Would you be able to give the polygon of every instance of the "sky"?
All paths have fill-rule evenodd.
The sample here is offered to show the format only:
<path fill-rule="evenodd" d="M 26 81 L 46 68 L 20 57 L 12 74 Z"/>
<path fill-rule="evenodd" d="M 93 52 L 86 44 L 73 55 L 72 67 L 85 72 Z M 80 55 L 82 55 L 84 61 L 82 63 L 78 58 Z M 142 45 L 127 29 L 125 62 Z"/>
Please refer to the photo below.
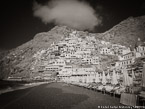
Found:
<path fill-rule="evenodd" d="M 32 39 L 38 33 L 42 32 L 46 32 L 53 28 L 54 26 L 59 25 L 66 25 L 70 27 L 74 28 L 78 30 L 82 30 L 91 32 L 96 33 L 101 33 L 106 31 L 113 27 L 115 25 L 122 21 L 131 16 L 135 17 L 143 15 L 145 15 L 145 1 L 143 0 L 16 0 L 10 1 L 6 0 L 2 0 L 1 2 L 1 6 L 0 35 L 0 50 L 5 50 L 14 48 L 23 44 Z"/>

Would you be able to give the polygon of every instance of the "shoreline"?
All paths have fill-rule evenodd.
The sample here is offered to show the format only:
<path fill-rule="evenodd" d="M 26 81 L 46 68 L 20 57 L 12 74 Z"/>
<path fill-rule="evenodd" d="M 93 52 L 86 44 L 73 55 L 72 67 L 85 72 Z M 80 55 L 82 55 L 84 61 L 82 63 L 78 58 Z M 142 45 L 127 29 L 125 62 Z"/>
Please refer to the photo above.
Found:
<path fill-rule="evenodd" d="M 5 89 L 0 90 L 0 95 L 5 93 L 14 91 L 24 89 L 33 87 L 38 86 L 44 84 L 53 83 L 51 82 L 38 82 L 36 83 L 31 83 L 25 84 L 22 86 L 15 88 L 10 87 Z"/>

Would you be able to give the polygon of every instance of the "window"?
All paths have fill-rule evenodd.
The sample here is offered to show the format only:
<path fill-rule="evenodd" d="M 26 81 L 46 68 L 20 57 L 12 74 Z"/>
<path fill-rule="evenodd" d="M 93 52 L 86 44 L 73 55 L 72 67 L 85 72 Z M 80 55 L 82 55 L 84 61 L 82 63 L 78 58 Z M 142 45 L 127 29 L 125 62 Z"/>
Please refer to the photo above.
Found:
<path fill-rule="evenodd" d="M 126 61 L 127 65 L 129 64 L 129 61 Z"/>

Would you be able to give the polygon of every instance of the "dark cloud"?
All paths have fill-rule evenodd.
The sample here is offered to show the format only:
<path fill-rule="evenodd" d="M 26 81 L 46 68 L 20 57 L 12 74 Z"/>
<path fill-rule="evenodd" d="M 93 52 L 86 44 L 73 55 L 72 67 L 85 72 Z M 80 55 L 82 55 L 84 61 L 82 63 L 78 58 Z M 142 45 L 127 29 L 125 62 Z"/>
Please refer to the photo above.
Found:
<path fill-rule="evenodd" d="M 45 24 L 52 23 L 52 22 L 56 24 L 57 25 L 64 25 L 81 30 L 92 30 L 97 26 L 99 26 L 102 22 L 102 17 L 96 14 L 94 9 L 88 4 L 86 2 L 82 2 L 77 0 L 54 0 L 49 2 L 45 5 L 38 4 L 36 1 L 33 5 L 33 9 L 34 13 L 33 13 L 35 17 L 39 17 Z"/>

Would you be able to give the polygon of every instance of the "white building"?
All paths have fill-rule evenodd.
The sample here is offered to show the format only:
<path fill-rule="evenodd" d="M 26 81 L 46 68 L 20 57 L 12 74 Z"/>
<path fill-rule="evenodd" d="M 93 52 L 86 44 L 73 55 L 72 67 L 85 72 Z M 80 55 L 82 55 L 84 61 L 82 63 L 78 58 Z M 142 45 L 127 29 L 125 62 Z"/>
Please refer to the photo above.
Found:
<path fill-rule="evenodd" d="M 134 49 L 134 51 L 136 58 L 145 56 L 145 44 L 141 44 L 143 45 L 140 45 Z"/>
<path fill-rule="evenodd" d="M 44 72 L 45 71 L 58 72 L 60 71 L 60 67 L 55 65 L 56 66 L 52 65 L 47 65 L 49 66 L 45 66 Z"/>
<path fill-rule="evenodd" d="M 110 55 L 114 55 L 114 53 L 111 48 L 112 47 L 104 47 L 106 46 L 100 48 L 100 54 Z"/>
<path fill-rule="evenodd" d="M 51 59 L 49 62 L 50 65 L 57 66 L 62 66 L 66 65 L 65 60 L 62 58 L 54 58 L 56 59 Z"/>
<path fill-rule="evenodd" d="M 59 72 L 59 75 L 71 75 L 73 72 L 73 66 L 69 65 L 65 65 L 67 66 L 63 66 Z"/>
<path fill-rule="evenodd" d="M 126 60 L 130 59 L 135 58 L 134 53 L 135 52 L 131 52 L 131 51 L 127 53 L 117 57 L 119 57 L 119 60 Z"/>

